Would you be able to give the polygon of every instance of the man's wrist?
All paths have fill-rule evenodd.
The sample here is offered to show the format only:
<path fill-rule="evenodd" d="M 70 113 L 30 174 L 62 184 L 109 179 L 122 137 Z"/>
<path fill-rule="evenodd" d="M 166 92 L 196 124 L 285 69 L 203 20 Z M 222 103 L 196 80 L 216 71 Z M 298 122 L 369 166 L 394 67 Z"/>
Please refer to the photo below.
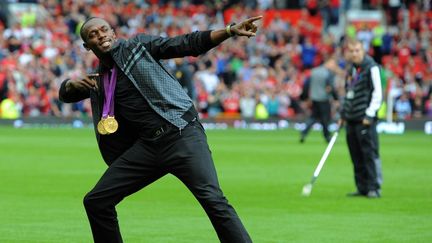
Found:
<path fill-rule="evenodd" d="M 373 117 L 367 116 L 366 115 L 364 119 L 370 122 L 372 122 L 376 119 Z"/>
<path fill-rule="evenodd" d="M 235 25 L 237 23 L 233 23 L 226 25 L 225 32 L 226 30 L 226 32 L 230 37 L 235 36 L 235 32 L 234 34 L 231 30 L 231 27 Z"/>
<path fill-rule="evenodd" d="M 66 92 L 70 92 L 72 88 L 72 85 L 70 81 L 71 81 L 69 78 L 67 81 L 66 79 L 65 86 L 65 90 Z"/>

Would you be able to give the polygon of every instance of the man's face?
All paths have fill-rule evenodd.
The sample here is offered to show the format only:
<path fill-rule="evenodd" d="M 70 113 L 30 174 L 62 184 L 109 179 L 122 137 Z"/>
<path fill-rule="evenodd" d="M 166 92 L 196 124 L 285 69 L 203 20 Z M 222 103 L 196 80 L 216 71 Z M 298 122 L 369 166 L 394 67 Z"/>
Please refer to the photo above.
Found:
<path fill-rule="evenodd" d="M 86 23 L 83 29 L 83 35 L 84 47 L 93 51 L 96 55 L 100 54 L 104 54 L 110 51 L 116 39 L 115 33 L 110 25 L 104 20 L 99 18 L 94 18 L 96 19 L 92 19 Z"/>
<path fill-rule="evenodd" d="M 360 64 L 363 60 L 365 53 L 363 47 L 361 43 L 354 43 L 352 44 L 348 44 L 348 51 L 349 57 L 352 62 L 356 64 Z"/>

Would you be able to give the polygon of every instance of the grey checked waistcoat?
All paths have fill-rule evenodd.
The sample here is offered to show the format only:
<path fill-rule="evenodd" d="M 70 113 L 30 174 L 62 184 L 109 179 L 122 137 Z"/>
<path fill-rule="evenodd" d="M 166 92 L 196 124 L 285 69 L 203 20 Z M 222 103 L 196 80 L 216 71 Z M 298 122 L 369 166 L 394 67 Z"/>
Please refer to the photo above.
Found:
<path fill-rule="evenodd" d="M 193 107 L 193 102 L 182 88 L 178 81 L 163 65 L 159 60 L 187 56 L 197 56 L 206 52 L 215 46 L 211 41 L 210 36 L 210 31 L 204 31 L 200 32 L 196 32 L 171 38 L 165 38 L 145 35 L 141 34 L 129 40 L 118 40 L 110 52 L 116 64 L 126 75 L 147 101 L 153 110 L 168 121 L 180 129 L 184 128 L 189 122 L 184 117 L 185 113 Z"/>

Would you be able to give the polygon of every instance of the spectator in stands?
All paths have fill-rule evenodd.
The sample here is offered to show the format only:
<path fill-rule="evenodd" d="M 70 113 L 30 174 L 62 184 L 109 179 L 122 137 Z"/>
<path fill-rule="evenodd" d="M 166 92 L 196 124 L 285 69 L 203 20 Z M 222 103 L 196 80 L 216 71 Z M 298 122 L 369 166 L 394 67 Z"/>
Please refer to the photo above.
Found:
<path fill-rule="evenodd" d="M 269 114 L 269 116 L 274 118 L 279 116 L 279 99 L 276 93 L 276 90 L 273 90 L 270 95 L 268 100 L 266 104 L 266 107 Z"/>
<path fill-rule="evenodd" d="M 6 78 L 6 72 L 3 67 L 4 66 L 0 65 L 0 101 L 7 98 L 8 88 L 8 80 Z"/>
<path fill-rule="evenodd" d="M 363 24 L 363 26 L 357 32 L 356 39 L 360 40 L 362 42 L 364 50 L 368 53 L 372 39 L 373 39 L 374 35 L 371 30 L 367 24 Z"/>
<path fill-rule="evenodd" d="M 385 30 L 383 26 L 379 25 L 378 25 L 373 28 L 373 37 L 371 41 L 371 44 L 373 48 L 373 56 L 375 61 L 379 64 L 383 63 L 382 62 L 383 41 L 383 37 L 385 33 Z"/>
<path fill-rule="evenodd" d="M 310 15 L 314 16 L 318 13 L 319 7 L 319 1 L 317 0 L 305 0 L 304 3 L 305 1 L 305 6 L 309 12 Z"/>
<path fill-rule="evenodd" d="M 250 119 L 254 118 L 255 112 L 256 102 L 253 91 L 250 88 L 246 90 L 244 96 L 243 94 L 240 98 L 239 104 L 240 106 L 241 117 L 246 119 Z"/>
<path fill-rule="evenodd" d="M 340 10 L 339 12 L 340 6 L 340 0 L 328 0 L 331 2 L 329 3 L 330 9 L 330 24 L 333 25 L 337 25 L 339 24 L 339 20 Z M 345 2 L 349 1 L 351 0 L 345 0 Z"/>
<path fill-rule="evenodd" d="M 181 85 L 188 95 L 192 100 L 196 100 L 196 93 L 195 88 L 193 82 L 192 73 L 189 66 L 185 62 L 183 58 L 177 58 L 173 60 L 175 60 L 175 64 L 174 75 L 179 81 Z"/>
<path fill-rule="evenodd" d="M 393 44 L 393 37 L 387 29 L 383 35 L 382 38 L 382 42 L 381 51 L 382 55 L 389 55 L 391 53 Z"/>
<path fill-rule="evenodd" d="M 21 113 L 20 109 L 20 105 L 17 102 L 18 100 L 16 96 L 11 96 L 13 97 L 7 98 L 5 99 L 0 102 L 0 118 L 5 119 L 16 119 L 20 117 Z"/>
<path fill-rule="evenodd" d="M 308 37 L 306 37 L 303 44 L 302 43 L 301 53 L 303 68 L 306 69 L 312 68 L 314 66 L 314 62 L 317 55 L 318 51 L 313 43 L 312 43 L 310 38 Z"/>
<path fill-rule="evenodd" d="M 412 109 L 411 104 L 406 93 L 404 93 L 396 100 L 395 105 L 396 118 L 401 121 L 403 121 L 411 118 Z"/>
<path fill-rule="evenodd" d="M 432 118 L 432 95 L 429 95 L 426 100 L 425 103 L 425 114 L 428 118 Z"/>
<path fill-rule="evenodd" d="M 238 90 L 235 87 L 239 87 L 237 85 L 236 86 L 230 90 L 224 93 L 224 94 L 221 98 L 221 104 L 225 115 L 229 117 L 237 117 L 240 113 L 240 103 L 239 99 L 240 99 Z"/>
<path fill-rule="evenodd" d="M 269 118 L 269 114 L 266 107 L 264 103 L 258 94 L 257 94 L 255 98 L 256 100 L 255 115 L 255 119 L 258 120 L 265 120 Z"/>
<path fill-rule="evenodd" d="M 222 98 L 223 96 L 227 91 L 226 85 L 223 83 L 219 83 L 216 87 L 214 91 L 210 93 L 207 92 L 207 113 L 208 117 L 213 118 L 217 117 L 219 115 L 223 112 Z"/>
<path fill-rule="evenodd" d="M 400 0 L 392 0 L 388 2 L 389 7 L 388 14 L 389 24 L 393 26 L 396 26 L 399 22 L 399 11 L 402 6 L 402 4 Z"/>

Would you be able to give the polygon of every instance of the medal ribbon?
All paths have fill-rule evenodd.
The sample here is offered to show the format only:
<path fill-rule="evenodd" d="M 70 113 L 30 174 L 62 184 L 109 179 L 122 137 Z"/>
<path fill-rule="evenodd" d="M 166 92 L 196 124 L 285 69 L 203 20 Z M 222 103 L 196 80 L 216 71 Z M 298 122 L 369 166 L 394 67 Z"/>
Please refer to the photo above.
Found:
<path fill-rule="evenodd" d="M 108 116 L 114 116 L 114 92 L 117 79 L 117 69 L 115 65 L 114 66 L 110 71 L 111 71 L 111 75 L 110 76 L 108 71 L 103 74 L 104 90 L 105 98 L 103 107 L 102 118 L 106 118 Z"/>
<path fill-rule="evenodd" d="M 360 78 L 361 67 L 360 69 L 360 67 L 356 69 L 356 73 L 355 75 L 349 84 L 349 87 L 352 88 L 359 82 Z"/>

